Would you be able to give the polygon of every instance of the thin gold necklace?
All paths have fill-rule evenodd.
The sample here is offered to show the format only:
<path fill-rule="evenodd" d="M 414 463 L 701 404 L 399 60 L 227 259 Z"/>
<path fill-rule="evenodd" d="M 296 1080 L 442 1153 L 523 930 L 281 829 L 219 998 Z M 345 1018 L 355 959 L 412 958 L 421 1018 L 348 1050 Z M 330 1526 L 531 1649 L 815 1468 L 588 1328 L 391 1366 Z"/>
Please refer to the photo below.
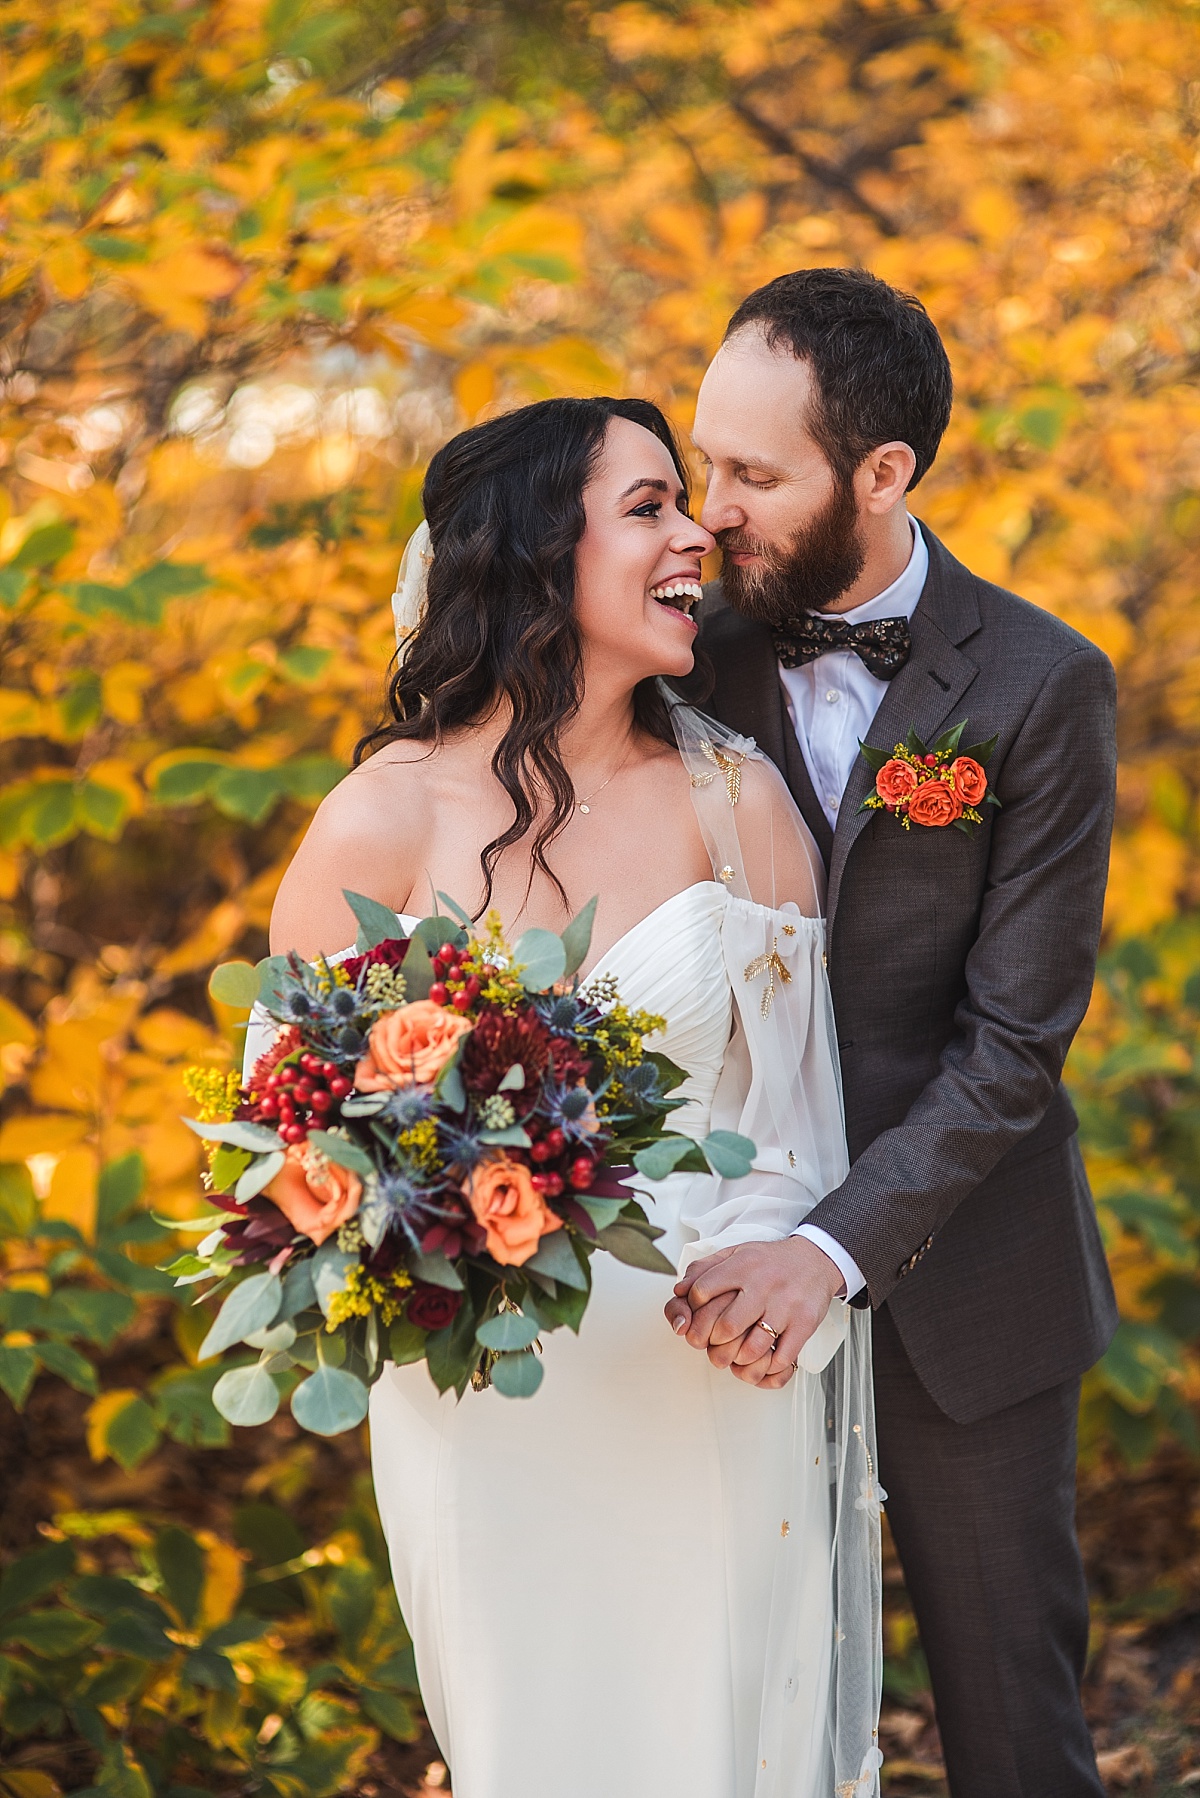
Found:
<path fill-rule="evenodd" d="M 592 800 L 599 795 L 624 768 L 631 756 L 633 747 L 633 741 L 631 737 L 624 756 L 603 783 L 591 793 L 583 798 L 575 800 L 575 807 L 577 811 L 585 815 L 590 814 Z"/>

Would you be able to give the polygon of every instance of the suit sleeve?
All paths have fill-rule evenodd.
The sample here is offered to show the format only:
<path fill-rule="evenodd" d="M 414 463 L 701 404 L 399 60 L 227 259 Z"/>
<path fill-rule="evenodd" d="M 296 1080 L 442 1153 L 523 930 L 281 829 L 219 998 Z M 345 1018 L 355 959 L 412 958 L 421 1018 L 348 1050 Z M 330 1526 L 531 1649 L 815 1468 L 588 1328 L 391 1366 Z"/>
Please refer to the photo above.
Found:
<path fill-rule="evenodd" d="M 975 941 L 966 960 L 966 991 L 937 1071 L 900 1124 L 881 1133 L 858 1158 L 845 1181 L 816 1205 L 808 1220 L 844 1246 L 864 1272 L 872 1305 L 880 1304 L 959 1203 L 984 1180 L 1002 1156 L 1038 1125 L 1057 1089 L 1066 1055 L 1089 1002 L 1098 950 L 1115 796 L 1115 676 L 1106 656 L 1085 645 L 1051 668 L 998 773 L 987 882 Z"/>

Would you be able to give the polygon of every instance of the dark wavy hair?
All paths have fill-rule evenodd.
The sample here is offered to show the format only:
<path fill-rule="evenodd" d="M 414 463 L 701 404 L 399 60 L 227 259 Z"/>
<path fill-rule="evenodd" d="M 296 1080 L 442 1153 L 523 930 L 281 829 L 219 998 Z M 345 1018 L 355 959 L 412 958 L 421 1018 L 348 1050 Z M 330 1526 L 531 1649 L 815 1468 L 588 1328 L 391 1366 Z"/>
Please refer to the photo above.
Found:
<path fill-rule="evenodd" d="M 576 796 L 559 751 L 560 732 L 579 709 L 582 679 L 582 640 L 575 614 L 575 550 L 587 524 L 582 496 L 601 456 L 610 419 L 620 416 L 642 426 L 665 444 L 686 492 L 687 474 L 669 423 L 656 405 L 637 399 L 596 398 L 543 400 L 457 434 L 433 457 L 424 481 L 423 502 L 433 552 L 425 613 L 391 674 L 388 690 L 390 716 L 355 747 L 354 766 L 390 741 L 424 741 L 436 746 L 446 733 L 485 721 L 506 700 L 512 715 L 492 759 L 493 770 L 515 808 L 513 823 L 480 853 L 486 892 L 477 917 L 491 902 L 495 868 L 502 853 L 527 835 L 543 810 L 533 843 L 531 871 L 542 869 L 568 905 L 565 890 L 546 860 L 546 851 L 570 817 Z M 654 737 L 673 743 L 667 709 L 651 680 L 634 691 L 634 723 Z"/>

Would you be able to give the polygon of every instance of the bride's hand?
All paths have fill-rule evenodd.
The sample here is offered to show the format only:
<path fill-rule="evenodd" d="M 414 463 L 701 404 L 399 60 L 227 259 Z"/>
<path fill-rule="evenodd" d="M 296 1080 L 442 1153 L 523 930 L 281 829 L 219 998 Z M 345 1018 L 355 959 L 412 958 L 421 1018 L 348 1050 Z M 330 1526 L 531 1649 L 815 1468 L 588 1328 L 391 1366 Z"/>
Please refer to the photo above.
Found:
<path fill-rule="evenodd" d="M 731 1368 L 735 1376 L 750 1384 L 777 1390 L 793 1376 L 802 1348 L 826 1316 L 833 1299 L 844 1289 L 842 1275 L 828 1256 L 804 1237 L 792 1237 L 773 1242 L 746 1244 L 693 1265 L 675 1287 L 676 1296 L 667 1306 L 667 1316 L 678 1330 L 681 1305 L 689 1320 L 685 1337 L 696 1348 L 705 1348 L 714 1366 Z"/>

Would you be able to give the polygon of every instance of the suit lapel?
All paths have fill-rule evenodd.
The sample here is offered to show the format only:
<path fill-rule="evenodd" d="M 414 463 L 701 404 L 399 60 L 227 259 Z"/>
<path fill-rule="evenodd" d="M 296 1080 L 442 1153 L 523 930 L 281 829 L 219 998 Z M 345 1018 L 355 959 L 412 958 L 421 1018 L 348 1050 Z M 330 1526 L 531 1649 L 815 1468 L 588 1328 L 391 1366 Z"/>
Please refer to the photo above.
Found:
<path fill-rule="evenodd" d="M 908 662 L 890 684 L 865 740 L 873 747 L 889 751 L 912 727 L 926 743 L 946 724 L 958 721 L 955 711 L 979 671 L 976 664 L 957 647 L 977 630 L 980 622 L 971 577 L 926 528 L 921 526 L 931 554 L 927 581 L 911 621 L 912 651 Z M 861 754 L 854 762 L 841 803 L 830 856 L 827 918 L 832 926 L 849 852 L 874 813 L 860 809 L 873 787 L 873 774 Z"/>

